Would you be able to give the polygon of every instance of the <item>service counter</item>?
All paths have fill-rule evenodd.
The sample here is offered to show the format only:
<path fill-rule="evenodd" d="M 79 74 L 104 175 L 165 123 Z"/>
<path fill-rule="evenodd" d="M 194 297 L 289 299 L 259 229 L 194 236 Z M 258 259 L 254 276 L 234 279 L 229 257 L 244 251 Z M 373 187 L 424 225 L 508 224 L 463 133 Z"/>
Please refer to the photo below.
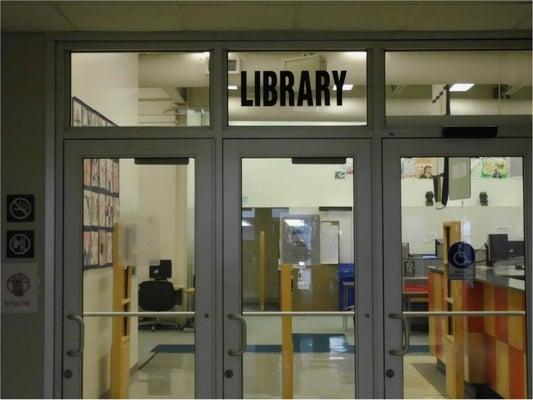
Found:
<path fill-rule="evenodd" d="M 526 334 L 525 317 L 491 316 L 487 317 L 429 317 L 429 337 L 430 351 L 446 368 L 446 372 L 451 374 L 446 361 L 452 359 L 447 353 L 447 342 L 461 338 L 464 355 L 464 365 L 453 365 L 453 374 L 457 376 L 457 371 L 463 370 L 464 382 L 477 387 L 487 386 L 499 395 L 506 398 L 525 398 L 527 394 L 526 363 Z M 475 282 L 457 281 L 448 281 L 441 266 L 428 267 L 428 311 L 447 311 L 451 310 L 478 311 L 518 311 L 525 310 L 525 282 L 521 276 L 525 272 L 511 268 L 490 268 L 483 266 L 476 266 Z M 452 334 L 452 327 L 461 329 Z M 462 322 L 451 324 L 454 319 Z"/>

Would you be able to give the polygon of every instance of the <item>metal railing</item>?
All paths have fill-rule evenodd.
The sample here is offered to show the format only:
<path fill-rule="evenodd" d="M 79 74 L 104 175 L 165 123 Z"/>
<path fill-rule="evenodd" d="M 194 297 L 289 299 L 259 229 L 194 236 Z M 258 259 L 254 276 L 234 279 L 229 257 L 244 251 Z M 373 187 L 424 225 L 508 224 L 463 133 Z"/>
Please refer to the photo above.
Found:
<path fill-rule="evenodd" d="M 406 311 L 399 313 L 390 313 L 388 318 L 400 320 L 402 324 L 402 346 L 399 350 L 393 349 L 389 350 L 389 354 L 396 356 L 403 356 L 409 351 L 410 343 L 410 324 L 408 320 L 411 318 L 420 317 L 482 317 L 501 316 L 512 317 L 525 316 L 526 312 L 522 310 L 504 311 L 497 310 L 493 311 L 480 311 Z"/>
<path fill-rule="evenodd" d="M 192 311 L 167 311 L 157 312 L 143 311 L 141 312 L 84 312 L 82 317 L 145 317 L 150 317 L 173 316 L 194 316 L 196 312 Z"/>

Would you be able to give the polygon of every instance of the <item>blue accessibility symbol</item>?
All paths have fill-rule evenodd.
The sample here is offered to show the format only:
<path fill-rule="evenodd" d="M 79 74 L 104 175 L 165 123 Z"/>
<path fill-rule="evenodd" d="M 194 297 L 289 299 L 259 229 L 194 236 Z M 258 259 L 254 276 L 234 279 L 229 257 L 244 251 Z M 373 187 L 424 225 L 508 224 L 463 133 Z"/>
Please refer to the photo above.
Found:
<path fill-rule="evenodd" d="M 469 244 L 464 242 L 457 242 L 450 246 L 448 253 L 448 262 L 456 268 L 461 269 L 465 269 L 474 264 L 475 262 L 475 251 L 473 247 Z"/>

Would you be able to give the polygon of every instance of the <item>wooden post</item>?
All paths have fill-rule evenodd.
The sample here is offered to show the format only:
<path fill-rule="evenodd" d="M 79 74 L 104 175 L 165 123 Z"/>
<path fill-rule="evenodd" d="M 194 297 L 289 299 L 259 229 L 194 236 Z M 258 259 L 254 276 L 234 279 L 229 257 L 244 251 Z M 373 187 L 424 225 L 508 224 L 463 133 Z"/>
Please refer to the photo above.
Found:
<path fill-rule="evenodd" d="M 259 291 L 258 289 L 259 295 L 259 307 L 261 311 L 265 311 L 265 232 L 260 230 L 259 243 Z"/>
<path fill-rule="evenodd" d="M 446 325 L 445 348 L 446 376 L 446 390 L 448 398 L 464 398 L 464 383 L 465 379 L 464 358 L 464 338 L 463 317 L 450 317 Z M 448 251 L 450 246 L 454 243 L 461 241 L 461 223 L 457 221 L 445 222 L 443 228 L 443 259 L 444 265 L 445 301 L 448 311 L 462 311 L 462 293 L 463 281 L 452 281 L 448 280 Z"/>
<path fill-rule="evenodd" d="M 130 346 L 130 321 L 129 317 L 112 317 L 112 324 L 111 364 L 110 369 L 110 388 L 111 398 L 129 398 Z M 115 224 L 113 231 L 113 241 L 112 245 L 113 259 L 113 311 L 127 312 L 131 310 L 131 268 L 120 266 L 120 232 L 119 224 Z"/>
<path fill-rule="evenodd" d="M 287 399 L 293 398 L 293 353 L 292 330 L 292 316 L 282 316 L 282 398 Z M 292 311 L 292 265 L 287 265 L 285 264 L 281 266 L 281 286 L 280 290 L 281 296 L 281 311 Z"/>

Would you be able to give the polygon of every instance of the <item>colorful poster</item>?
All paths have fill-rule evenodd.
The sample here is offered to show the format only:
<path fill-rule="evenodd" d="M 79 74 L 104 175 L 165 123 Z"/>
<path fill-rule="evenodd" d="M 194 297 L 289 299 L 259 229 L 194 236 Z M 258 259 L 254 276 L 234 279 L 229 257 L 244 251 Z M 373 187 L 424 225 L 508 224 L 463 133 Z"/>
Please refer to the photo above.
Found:
<path fill-rule="evenodd" d="M 105 211 L 106 209 L 106 195 L 102 193 L 98 193 L 98 205 L 99 209 L 98 214 L 98 224 L 96 224 L 100 227 L 105 227 L 106 225 Z"/>
<path fill-rule="evenodd" d="M 106 231 L 107 236 L 106 241 L 106 246 L 107 244 L 106 250 L 107 264 L 112 264 L 113 262 L 113 233 L 108 231 L 107 233 Z"/>
<path fill-rule="evenodd" d="M 105 159 L 99 159 L 99 185 L 100 188 L 105 189 L 106 187 L 106 170 L 107 160 Z"/>
<path fill-rule="evenodd" d="M 107 233 L 104 229 L 100 229 L 98 233 L 99 241 L 99 254 L 98 256 L 99 260 L 98 264 L 101 268 L 102 267 L 107 265 L 107 246 L 106 242 L 107 238 Z"/>
<path fill-rule="evenodd" d="M 83 182 L 84 186 L 86 187 L 91 185 L 91 160 L 89 159 L 84 159 L 83 162 L 83 177 L 84 175 Z"/>
<path fill-rule="evenodd" d="M 91 220 L 91 226 L 95 227 L 99 225 L 99 217 L 98 212 L 99 208 L 98 197 L 100 195 L 96 192 L 90 192 L 91 196 L 90 212 Z"/>
<path fill-rule="evenodd" d="M 91 236 L 90 243 L 91 243 L 90 252 L 90 265 L 93 266 L 98 266 L 98 262 L 99 250 L 98 251 L 99 243 L 98 232 L 96 231 L 92 231 L 90 232 Z"/>
<path fill-rule="evenodd" d="M 106 160 L 106 175 L 105 186 L 106 189 L 110 194 L 113 190 L 113 184 L 112 186 L 113 180 L 113 160 L 109 159 Z"/>
<path fill-rule="evenodd" d="M 83 218 L 83 225 L 86 226 L 91 226 L 91 221 L 92 193 L 88 190 L 84 190 L 83 193 L 83 211 L 84 209 Z"/>
<path fill-rule="evenodd" d="M 87 231 L 83 231 L 83 266 L 85 267 L 91 265 L 91 232 Z"/>
<path fill-rule="evenodd" d="M 96 188 L 99 184 L 99 164 L 98 159 L 92 159 L 90 160 L 91 168 L 91 186 Z"/>

